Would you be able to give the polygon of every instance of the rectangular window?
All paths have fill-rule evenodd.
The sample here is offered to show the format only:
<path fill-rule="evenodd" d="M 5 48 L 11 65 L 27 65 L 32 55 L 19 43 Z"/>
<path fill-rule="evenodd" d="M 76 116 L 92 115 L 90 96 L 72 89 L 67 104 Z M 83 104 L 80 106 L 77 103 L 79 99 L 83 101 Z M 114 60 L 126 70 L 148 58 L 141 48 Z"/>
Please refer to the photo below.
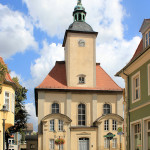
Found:
<path fill-rule="evenodd" d="M 54 139 L 50 139 L 50 150 L 54 150 Z"/>
<path fill-rule="evenodd" d="M 35 144 L 30 144 L 30 148 L 33 149 L 35 149 Z"/>
<path fill-rule="evenodd" d="M 109 148 L 109 141 L 106 137 L 104 140 L 104 147 L 105 149 Z"/>
<path fill-rule="evenodd" d="M 148 47 L 150 44 L 150 31 L 146 33 L 145 40 L 145 47 Z"/>
<path fill-rule="evenodd" d="M 50 120 L 50 131 L 54 131 L 54 120 Z"/>
<path fill-rule="evenodd" d="M 150 95 L 150 64 L 148 64 L 148 95 Z"/>
<path fill-rule="evenodd" d="M 59 130 L 59 131 L 63 131 L 63 121 L 61 120 L 59 120 L 59 128 L 58 126 Z"/>
<path fill-rule="evenodd" d="M 132 96 L 133 102 L 134 102 L 140 99 L 140 72 L 139 72 L 133 76 L 132 79 Z"/>
<path fill-rule="evenodd" d="M 12 94 L 12 105 L 11 103 L 12 107 L 12 111 L 14 114 L 15 102 L 15 96 L 16 95 Z"/>
<path fill-rule="evenodd" d="M 114 120 L 112 120 L 112 130 L 117 130 L 117 122 Z"/>
<path fill-rule="evenodd" d="M 79 77 L 79 83 L 85 83 L 85 77 Z"/>
<path fill-rule="evenodd" d="M 9 92 L 5 92 L 5 104 L 7 109 L 9 110 L 10 106 L 10 93 Z"/>
<path fill-rule="evenodd" d="M 112 141 L 112 148 L 117 148 L 117 139 L 115 137 Z"/>
<path fill-rule="evenodd" d="M 61 150 L 63 150 L 63 144 L 60 144 L 59 146 L 58 144 L 58 150 L 60 145 L 60 149 Z"/>
<path fill-rule="evenodd" d="M 142 145 L 141 140 L 141 124 L 139 123 L 135 125 L 134 126 L 134 149 L 137 150 L 135 149 L 141 150 L 141 143 Z"/>
<path fill-rule="evenodd" d="M 104 128 L 105 132 L 107 130 L 109 130 L 109 120 L 105 120 L 104 123 Z"/>

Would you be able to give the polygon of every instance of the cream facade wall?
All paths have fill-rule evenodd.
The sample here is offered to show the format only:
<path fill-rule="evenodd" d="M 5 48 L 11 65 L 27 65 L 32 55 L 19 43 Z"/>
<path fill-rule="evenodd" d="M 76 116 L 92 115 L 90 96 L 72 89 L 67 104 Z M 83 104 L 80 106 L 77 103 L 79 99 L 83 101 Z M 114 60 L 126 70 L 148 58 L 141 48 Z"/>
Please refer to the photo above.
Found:
<path fill-rule="evenodd" d="M 93 124 L 99 117 L 103 116 L 103 105 L 107 103 L 111 105 L 111 110 L 112 114 L 119 114 L 123 118 L 123 99 L 122 94 L 114 93 L 103 93 L 71 92 L 57 92 L 39 91 L 38 96 L 38 125 L 39 129 L 38 144 L 38 150 L 49 150 L 49 144 L 50 139 L 56 139 L 60 137 L 65 139 L 64 150 L 78 150 L 79 143 L 79 138 L 85 137 L 89 139 L 90 145 L 90 150 L 104 150 L 104 136 L 109 132 L 111 132 L 116 135 L 117 141 L 118 146 L 117 146 L 116 150 L 119 149 L 120 138 L 121 137 L 117 136 L 117 131 L 112 131 L 112 121 L 113 117 L 109 117 L 109 126 L 110 130 L 108 131 L 104 131 L 104 119 L 100 121 L 98 125 L 94 127 Z M 82 103 L 86 105 L 86 125 L 82 127 L 82 128 L 78 126 L 78 105 Z M 51 107 L 53 103 L 58 103 L 60 107 L 60 114 L 52 115 Z M 58 131 L 58 120 L 64 120 L 64 131 Z M 50 132 L 50 123 L 51 118 L 55 120 L 55 132 Z M 117 127 L 123 127 L 123 121 L 117 118 L 114 119 L 118 121 Z M 124 138 L 122 138 L 122 142 L 124 146 Z M 55 145 L 55 150 L 59 147 Z M 66 116 L 66 117 L 59 115 L 62 114 Z M 46 115 L 47 119 L 43 119 Z M 71 121 L 68 119 L 70 117 Z"/>
<path fill-rule="evenodd" d="M 95 47 L 96 43 L 96 35 L 85 34 L 81 33 L 68 33 L 66 42 L 65 51 L 66 72 L 67 76 L 67 86 L 74 87 L 95 87 L 96 85 L 96 65 L 95 67 L 96 61 Z M 77 84 L 79 83 L 78 78 L 79 75 L 85 75 L 85 84 Z M 80 47 L 78 44 L 78 43 L 80 39 L 84 40 L 85 41 L 85 45 L 84 47 Z"/>
<path fill-rule="evenodd" d="M 2 87 L 2 93 L 0 95 L 0 111 L 5 103 L 5 92 L 9 92 L 10 96 L 10 99 L 9 104 L 10 108 L 7 114 L 6 115 L 5 126 L 5 130 L 6 130 L 10 127 L 14 125 L 14 113 L 12 111 L 12 104 L 13 106 L 15 105 L 13 99 L 14 101 L 13 96 L 15 96 L 15 91 L 13 87 L 11 85 L 3 84 Z M 0 112 L 0 150 L 4 149 L 3 148 L 3 122 L 2 118 L 3 120 L 3 115 L 1 111 Z"/>

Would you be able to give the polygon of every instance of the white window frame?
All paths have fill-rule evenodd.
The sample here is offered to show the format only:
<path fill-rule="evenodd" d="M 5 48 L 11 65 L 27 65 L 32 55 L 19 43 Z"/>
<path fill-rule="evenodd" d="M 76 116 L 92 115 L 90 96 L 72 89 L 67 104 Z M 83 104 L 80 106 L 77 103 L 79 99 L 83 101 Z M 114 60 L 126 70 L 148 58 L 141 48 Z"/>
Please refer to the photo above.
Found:
<path fill-rule="evenodd" d="M 58 129 L 59 131 L 63 131 L 63 124 L 64 124 L 62 120 L 58 120 Z"/>
<path fill-rule="evenodd" d="M 106 137 L 104 140 L 104 148 L 107 149 L 109 148 L 109 141 Z"/>
<path fill-rule="evenodd" d="M 145 48 L 147 48 L 150 44 L 150 30 L 146 32 L 145 37 Z"/>
<path fill-rule="evenodd" d="M 132 76 L 132 103 L 134 103 L 140 100 L 141 94 L 141 90 L 140 86 L 141 88 L 140 81 L 140 71 L 138 72 Z M 140 91 L 139 92 L 139 96 L 136 100 L 136 90 Z M 136 88 L 136 81 L 137 77 L 139 80 L 139 84 Z"/>
<path fill-rule="evenodd" d="M 148 70 L 147 68 L 148 72 L 148 97 L 150 94 L 150 64 L 148 64 Z"/>
<path fill-rule="evenodd" d="M 63 144 L 60 144 L 59 146 L 58 144 L 58 150 L 60 145 L 60 149 L 61 150 L 63 150 Z"/>
<path fill-rule="evenodd" d="M 112 130 L 115 131 L 117 130 L 117 121 L 116 120 L 112 120 Z"/>
<path fill-rule="evenodd" d="M 55 131 L 55 120 L 53 119 L 51 120 L 50 121 L 50 131 Z"/>
<path fill-rule="evenodd" d="M 105 120 L 104 123 L 104 130 L 107 131 L 109 130 L 109 120 Z"/>
<path fill-rule="evenodd" d="M 4 94 L 4 103 L 6 106 L 6 107 L 8 110 L 9 112 L 10 110 L 10 102 L 11 98 L 10 97 L 11 93 L 7 91 L 5 91 Z M 6 100 L 6 98 L 9 99 L 8 106 L 9 108 L 7 108 Z M 9 93 L 9 97 L 6 97 L 6 93 Z"/>
<path fill-rule="evenodd" d="M 55 144 L 54 139 L 50 139 L 49 141 L 50 143 L 49 147 L 50 145 L 49 149 L 50 147 L 50 150 L 54 150 L 55 148 Z"/>
<path fill-rule="evenodd" d="M 112 148 L 117 148 L 117 138 L 113 138 L 112 141 Z"/>
<path fill-rule="evenodd" d="M 12 93 L 12 100 L 11 102 L 12 110 L 11 110 L 14 114 L 15 106 L 15 94 Z"/>

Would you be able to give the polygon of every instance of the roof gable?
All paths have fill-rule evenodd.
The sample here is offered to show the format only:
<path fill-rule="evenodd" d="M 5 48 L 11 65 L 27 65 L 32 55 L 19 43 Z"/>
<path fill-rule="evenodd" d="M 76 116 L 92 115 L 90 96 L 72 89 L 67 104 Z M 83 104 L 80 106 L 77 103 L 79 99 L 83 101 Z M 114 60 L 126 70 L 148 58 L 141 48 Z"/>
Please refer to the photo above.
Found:
<path fill-rule="evenodd" d="M 144 33 L 149 27 L 150 29 L 150 19 L 144 19 L 143 23 L 139 31 L 142 33 Z"/>
<path fill-rule="evenodd" d="M 71 89 L 69 90 L 77 89 L 94 90 L 114 91 L 122 91 L 122 88 L 119 87 L 105 71 L 97 64 L 96 67 L 96 87 L 69 87 L 67 86 L 66 73 L 65 62 L 56 62 L 55 66 L 54 67 L 46 77 L 40 85 L 35 88 L 38 89 Z"/>

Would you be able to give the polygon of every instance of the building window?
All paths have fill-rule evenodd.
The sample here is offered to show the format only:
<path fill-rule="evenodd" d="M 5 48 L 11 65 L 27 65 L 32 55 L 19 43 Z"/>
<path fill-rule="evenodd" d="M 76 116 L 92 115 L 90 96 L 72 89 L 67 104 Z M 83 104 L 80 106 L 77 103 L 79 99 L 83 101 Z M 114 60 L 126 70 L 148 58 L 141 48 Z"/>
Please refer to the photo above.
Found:
<path fill-rule="evenodd" d="M 112 120 L 112 130 L 117 130 L 117 121 L 116 120 Z"/>
<path fill-rule="evenodd" d="M 85 77 L 81 76 L 79 78 L 79 84 L 81 84 L 85 83 Z"/>
<path fill-rule="evenodd" d="M 103 113 L 105 114 L 109 114 L 110 112 L 110 105 L 108 104 L 104 104 L 103 109 Z"/>
<path fill-rule="evenodd" d="M 104 123 L 104 129 L 105 131 L 109 130 L 109 120 L 105 120 Z"/>
<path fill-rule="evenodd" d="M 146 33 L 146 37 L 145 42 L 147 48 L 150 44 L 150 31 Z"/>
<path fill-rule="evenodd" d="M 150 95 L 150 64 L 148 64 L 148 95 Z"/>
<path fill-rule="evenodd" d="M 85 126 L 85 118 L 86 120 L 85 113 L 85 104 L 79 104 L 78 107 L 78 125 L 83 126 Z"/>
<path fill-rule="evenodd" d="M 15 101 L 15 96 L 16 95 L 12 94 L 12 105 L 11 103 L 12 107 L 12 111 L 14 114 L 14 110 L 15 106 L 14 107 Z"/>
<path fill-rule="evenodd" d="M 105 149 L 109 148 L 109 141 L 106 137 L 104 140 L 104 147 Z"/>
<path fill-rule="evenodd" d="M 54 120 L 50 120 L 50 131 L 54 131 Z"/>
<path fill-rule="evenodd" d="M 63 150 L 63 144 L 59 144 L 61 145 L 58 145 L 58 149 L 61 150 Z M 59 149 L 59 147 L 60 147 L 60 148 Z"/>
<path fill-rule="evenodd" d="M 139 123 L 135 125 L 134 126 L 134 149 L 136 150 L 140 150 L 141 144 L 142 144 L 141 141 L 141 124 Z"/>
<path fill-rule="evenodd" d="M 148 150 L 150 150 L 150 121 L 148 121 L 148 127 L 147 132 L 148 130 L 147 135 L 148 133 L 148 139 L 147 137 L 148 141 Z"/>
<path fill-rule="evenodd" d="M 9 92 L 5 92 L 5 104 L 7 109 L 9 110 L 10 106 L 10 93 Z"/>
<path fill-rule="evenodd" d="M 132 78 L 132 84 L 133 84 L 132 86 L 132 90 L 133 94 L 132 92 L 133 102 L 135 102 L 140 99 L 140 72 L 136 73 Z"/>
<path fill-rule="evenodd" d="M 59 131 L 63 131 L 63 121 L 61 120 L 59 120 L 59 124 L 58 125 Z"/>
<path fill-rule="evenodd" d="M 59 104 L 57 103 L 53 103 L 52 106 L 52 113 L 59 113 Z"/>
<path fill-rule="evenodd" d="M 50 150 L 54 150 L 54 139 L 50 139 Z"/>
<path fill-rule="evenodd" d="M 35 144 L 30 144 L 30 148 L 33 149 L 35 149 Z"/>
<path fill-rule="evenodd" d="M 112 141 L 112 148 L 117 148 L 117 139 L 115 137 Z"/>

